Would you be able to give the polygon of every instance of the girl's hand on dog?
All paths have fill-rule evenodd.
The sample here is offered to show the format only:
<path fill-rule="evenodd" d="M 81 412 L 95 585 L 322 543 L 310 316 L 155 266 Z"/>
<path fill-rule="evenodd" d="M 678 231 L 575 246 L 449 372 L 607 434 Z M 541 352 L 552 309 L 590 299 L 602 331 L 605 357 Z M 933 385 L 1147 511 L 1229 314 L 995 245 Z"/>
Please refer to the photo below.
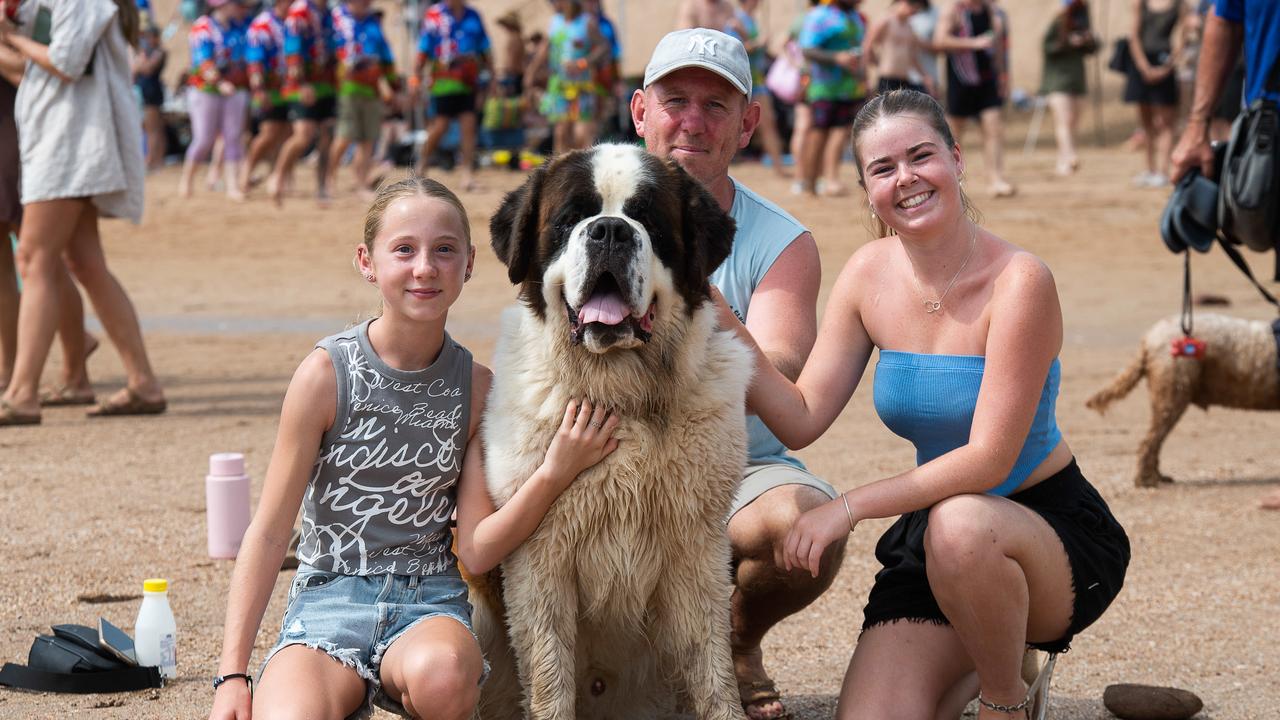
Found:
<path fill-rule="evenodd" d="M 549 474 L 562 483 L 561 491 L 574 481 L 581 472 L 598 463 L 617 448 L 619 442 L 613 435 L 620 419 L 602 405 L 592 406 L 591 401 L 573 399 L 568 403 L 561 425 L 549 447 L 543 464 Z"/>
<path fill-rule="evenodd" d="M 833 543 L 843 539 L 851 532 L 849 516 L 842 499 L 838 498 L 802 514 L 786 537 L 780 558 L 775 558 L 779 566 L 789 572 L 798 569 L 808 570 L 813 577 L 817 578 L 825 550 Z"/>

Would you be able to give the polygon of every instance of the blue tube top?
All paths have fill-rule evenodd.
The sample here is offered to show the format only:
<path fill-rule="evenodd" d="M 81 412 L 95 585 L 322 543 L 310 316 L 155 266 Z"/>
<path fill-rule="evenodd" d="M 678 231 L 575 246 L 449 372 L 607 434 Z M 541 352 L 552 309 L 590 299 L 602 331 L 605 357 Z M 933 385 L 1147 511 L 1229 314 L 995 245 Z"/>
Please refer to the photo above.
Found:
<path fill-rule="evenodd" d="M 950 451 L 967 444 L 985 365 L 984 356 L 929 354 L 880 350 L 874 381 L 874 404 L 879 417 L 891 431 L 913 443 L 917 451 L 917 464 L 922 465 Z M 989 494 L 1004 496 L 1011 495 L 1049 455 L 1063 438 L 1056 422 L 1055 408 L 1060 382 L 1060 362 L 1056 357 L 1051 364 L 1029 433 L 1009 476 L 989 490 Z"/>

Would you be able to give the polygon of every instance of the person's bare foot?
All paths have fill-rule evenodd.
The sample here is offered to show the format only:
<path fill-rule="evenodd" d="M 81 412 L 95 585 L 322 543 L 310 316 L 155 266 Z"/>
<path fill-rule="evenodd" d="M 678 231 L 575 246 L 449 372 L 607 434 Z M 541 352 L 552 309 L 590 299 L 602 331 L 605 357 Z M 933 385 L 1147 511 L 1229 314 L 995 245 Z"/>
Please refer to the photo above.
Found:
<path fill-rule="evenodd" d="M 1280 510 L 1280 490 L 1276 490 L 1263 496 L 1259 503 L 1259 508 L 1267 510 Z"/>
<path fill-rule="evenodd" d="M 989 191 L 992 198 L 1004 198 L 1014 196 L 1017 192 L 1016 187 L 1004 180 L 998 180 L 992 183 Z"/>
<path fill-rule="evenodd" d="M 284 189 L 284 184 L 278 174 L 272 174 L 268 179 L 266 185 L 266 191 L 268 195 L 277 208 L 282 207 L 283 203 Z"/>
<path fill-rule="evenodd" d="M 735 652 L 733 656 L 734 667 L 740 698 L 744 712 L 749 720 L 779 720 L 790 717 L 781 701 L 779 692 L 776 685 L 766 672 L 763 665 L 763 652 L 758 646 L 753 650 L 741 653 Z"/>

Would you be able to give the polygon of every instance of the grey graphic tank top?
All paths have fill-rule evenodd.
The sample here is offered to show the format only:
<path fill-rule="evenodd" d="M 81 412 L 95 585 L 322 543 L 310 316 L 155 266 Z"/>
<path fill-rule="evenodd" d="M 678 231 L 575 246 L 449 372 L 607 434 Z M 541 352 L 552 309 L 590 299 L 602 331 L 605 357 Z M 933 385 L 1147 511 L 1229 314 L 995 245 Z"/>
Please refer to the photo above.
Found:
<path fill-rule="evenodd" d="M 412 372 L 391 368 L 376 355 L 368 339 L 368 321 L 317 343 L 327 352 L 336 371 L 338 394 L 334 426 L 324 435 L 312 478 L 303 499 L 301 538 L 297 553 L 299 560 L 323 570 L 354 575 L 384 574 L 429 575 L 450 571 L 457 563 L 451 549 L 450 519 L 456 504 L 456 487 L 464 456 L 469 426 L 472 354 L 446 334 L 440 354 L 430 367 Z"/>

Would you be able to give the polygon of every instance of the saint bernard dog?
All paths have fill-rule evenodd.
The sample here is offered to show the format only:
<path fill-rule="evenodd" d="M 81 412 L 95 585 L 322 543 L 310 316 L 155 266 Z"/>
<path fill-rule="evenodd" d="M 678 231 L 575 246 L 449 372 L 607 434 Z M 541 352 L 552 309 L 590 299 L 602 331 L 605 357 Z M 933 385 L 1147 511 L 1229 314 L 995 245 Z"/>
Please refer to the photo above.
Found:
<path fill-rule="evenodd" d="M 602 145 L 559 157 L 507 196 L 491 222 L 492 246 L 519 288 L 520 306 L 506 312 L 494 359 L 495 378 L 482 424 L 488 488 L 498 507 L 539 467 L 571 397 L 607 404 L 620 418 L 618 450 L 582 474 L 555 502 L 536 532 L 493 573 L 472 580 L 476 628 L 493 671 L 482 690 L 480 716 L 486 718 L 654 718 L 674 709 L 676 693 L 699 718 L 743 718 L 729 648 L 731 578 L 726 516 L 746 459 L 744 396 L 753 368 L 751 355 L 729 331 L 718 330 L 707 277 L 730 252 L 735 226 L 709 193 L 679 166 L 627 145 Z"/>

